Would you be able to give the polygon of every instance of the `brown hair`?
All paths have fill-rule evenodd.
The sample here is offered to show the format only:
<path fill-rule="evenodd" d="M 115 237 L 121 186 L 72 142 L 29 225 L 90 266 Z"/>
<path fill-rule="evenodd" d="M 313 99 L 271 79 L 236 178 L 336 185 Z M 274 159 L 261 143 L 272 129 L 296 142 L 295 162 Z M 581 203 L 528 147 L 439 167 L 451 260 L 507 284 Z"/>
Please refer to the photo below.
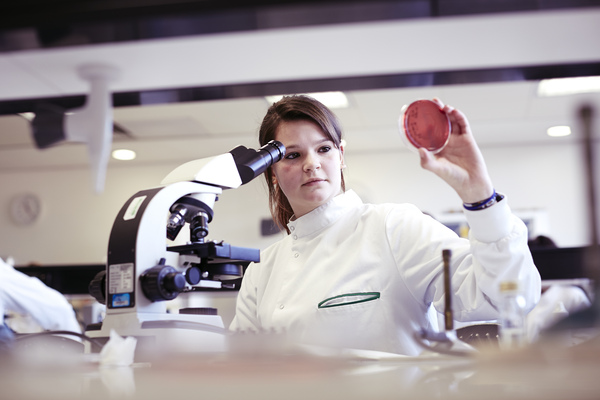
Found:
<path fill-rule="evenodd" d="M 284 97 L 269 108 L 262 122 L 259 132 L 259 141 L 261 147 L 275 138 L 278 127 L 282 122 L 302 120 L 310 121 L 318 125 L 324 133 L 334 144 L 336 148 L 340 149 L 342 138 L 341 125 L 333 112 L 323 104 L 311 97 L 303 95 L 296 95 Z M 287 224 L 293 215 L 293 211 L 288 200 L 279 187 L 272 182 L 274 176 L 272 166 L 264 172 L 269 194 L 269 205 L 272 216 L 278 227 L 286 230 L 289 235 L 290 232 Z M 341 189 L 345 192 L 345 181 L 342 173 L 341 180 Z"/>

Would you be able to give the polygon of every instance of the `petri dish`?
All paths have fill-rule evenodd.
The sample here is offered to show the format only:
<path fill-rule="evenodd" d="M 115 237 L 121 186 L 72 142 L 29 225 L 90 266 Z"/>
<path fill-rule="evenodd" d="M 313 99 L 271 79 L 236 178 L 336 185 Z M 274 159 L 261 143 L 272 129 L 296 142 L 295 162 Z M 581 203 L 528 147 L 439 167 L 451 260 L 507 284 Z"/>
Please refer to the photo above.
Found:
<path fill-rule="evenodd" d="M 419 148 L 425 148 L 433 153 L 437 153 L 443 149 L 449 140 L 451 129 L 451 124 L 449 118 L 439 107 L 436 103 L 430 100 L 417 100 L 403 107 L 399 120 L 399 127 L 402 139 L 406 146 L 416 151 Z"/>

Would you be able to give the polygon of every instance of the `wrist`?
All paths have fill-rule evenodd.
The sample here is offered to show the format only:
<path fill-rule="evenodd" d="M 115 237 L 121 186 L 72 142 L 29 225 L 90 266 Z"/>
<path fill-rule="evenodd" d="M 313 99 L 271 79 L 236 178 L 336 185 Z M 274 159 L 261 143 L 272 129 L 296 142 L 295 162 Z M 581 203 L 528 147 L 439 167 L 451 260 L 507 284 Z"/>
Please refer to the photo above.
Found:
<path fill-rule="evenodd" d="M 463 205 L 464 209 L 471 211 L 475 211 L 482 210 L 488 208 L 492 206 L 503 199 L 505 195 L 499 194 L 493 189 L 493 193 L 490 197 L 480 201 L 472 203 L 468 203 L 464 202 Z"/>
<path fill-rule="evenodd" d="M 472 204 L 480 202 L 493 196 L 495 192 L 495 188 L 491 180 L 482 178 L 473 178 L 464 182 L 455 189 L 462 201 L 467 204 Z"/>

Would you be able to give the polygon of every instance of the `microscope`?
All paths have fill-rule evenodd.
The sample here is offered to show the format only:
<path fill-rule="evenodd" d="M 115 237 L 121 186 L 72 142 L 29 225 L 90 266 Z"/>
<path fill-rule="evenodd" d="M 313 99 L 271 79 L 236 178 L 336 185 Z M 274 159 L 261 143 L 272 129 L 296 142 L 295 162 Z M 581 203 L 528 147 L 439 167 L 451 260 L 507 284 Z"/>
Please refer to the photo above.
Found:
<path fill-rule="evenodd" d="M 137 192 L 126 201 L 114 221 L 109 240 L 106 269 L 97 274 L 88 287 L 91 295 L 106 306 L 106 315 L 101 323 L 89 325 L 86 329 L 86 335 L 101 341 L 109 339 L 111 330 L 119 335 L 136 337 L 139 345 L 145 343 L 156 349 L 210 352 L 226 350 L 226 328 L 214 309 L 183 309 L 177 314 L 167 312 L 166 302 L 174 299 L 181 293 L 201 290 L 236 289 L 249 262 L 260 262 L 259 249 L 236 247 L 224 242 L 208 241 L 208 225 L 214 217 L 214 205 L 223 189 L 234 189 L 252 180 L 285 156 L 285 147 L 280 142 L 271 141 L 257 151 L 240 145 L 228 153 L 185 163 L 168 174 L 158 187 Z M 173 242 L 186 224 L 189 228 L 189 240 L 186 244 L 169 246 L 166 238 Z"/>

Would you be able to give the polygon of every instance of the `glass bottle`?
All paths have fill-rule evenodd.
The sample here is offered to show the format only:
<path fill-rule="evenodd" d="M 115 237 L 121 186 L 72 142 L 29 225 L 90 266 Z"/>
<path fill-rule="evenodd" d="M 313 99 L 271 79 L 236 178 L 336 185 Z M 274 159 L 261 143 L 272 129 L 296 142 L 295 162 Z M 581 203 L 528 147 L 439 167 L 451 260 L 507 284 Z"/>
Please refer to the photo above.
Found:
<path fill-rule="evenodd" d="M 500 284 L 500 289 L 501 301 L 499 309 L 500 313 L 499 328 L 499 344 L 501 349 L 512 349 L 522 347 L 527 344 L 526 325 L 526 301 L 520 290 L 517 282 L 513 281 L 505 281 Z"/>

